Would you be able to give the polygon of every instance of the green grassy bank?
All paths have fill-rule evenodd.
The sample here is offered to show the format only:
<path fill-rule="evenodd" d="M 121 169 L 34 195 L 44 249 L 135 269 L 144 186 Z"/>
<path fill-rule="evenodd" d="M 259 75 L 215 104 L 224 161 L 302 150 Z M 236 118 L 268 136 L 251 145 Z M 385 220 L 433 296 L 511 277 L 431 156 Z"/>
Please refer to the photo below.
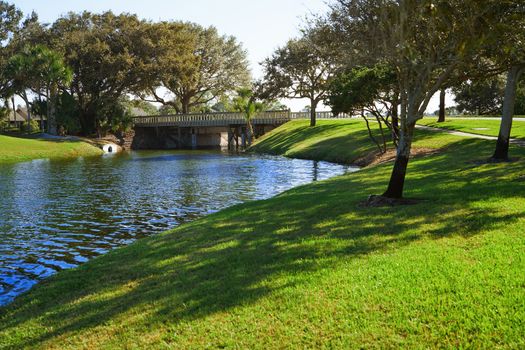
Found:
<path fill-rule="evenodd" d="M 85 142 L 80 141 L 57 139 L 44 139 L 16 137 L 0 135 L 0 163 L 24 161 L 41 158 L 68 158 L 72 157 L 97 155 L 103 153 L 100 149 Z"/>
<path fill-rule="evenodd" d="M 440 148 L 440 153 L 415 159 L 410 163 L 406 195 L 424 200 L 415 206 L 366 208 L 359 204 L 370 194 L 380 194 L 385 188 L 392 164 L 373 165 L 359 172 L 296 188 L 271 199 L 235 206 L 158 236 L 145 239 L 50 278 L 0 311 L 0 348 L 88 349 L 101 348 L 248 348 L 252 349 L 303 348 L 521 348 L 525 347 L 525 192 L 525 149 L 511 149 L 518 162 L 497 164 L 477 164 L 492 153 L 493 142 L 417 131 L 417 147 Z M 356 155 L 350 136 L 365 138 L 367 132 L 352 122 L 343 130 L 340 123 L 322 122 L 317 128 L 327 136 L 321 140 L 312 129 L 309 142 L 297 136 L 306 132 L 299 123 L 275 130 L 256 145 L 256 149 L 270 149 L 279 146 L 282 153 L 289 154 L 293 148 L 306 157 L 305 147 L 318 156 L 325 145 L 349 161 Z M 330 138 L 341 138 L 340 149 Z"/>
<path fill-rule="evenodd" d="M 288 157 L 328 161 L 349 164 L 365 164 L 370 162 L 377 153 L 377 146 L 371 141 L 363 120 L 358 119 L 350 120 L 317 120 L 317 127 L 310 128 L 308 122 L 300 120 L 289 122 L 262 137 L 250 148 L 251 152 L 279 155 L 283 155 Z M 456 139 L 444 133 L 438 137 L 432 132 L 420 132 L 420 137 L 414 142 L 414 148 L 439 149 L 444 147 Z M 373 135 L 380 141 L 380 132 L 376 123 L 370 123 Z M 387 136 L 389 131 L 383 130 Z"/>
<path fill-rule="evenodd" d="M 341 163 L 354 163 L 368 153 L 375 151 L 375 146 L 370 140 L 363 121 L 358 120 L 318 120 L 316 128 L 310 128 L 308 123 L 300 120 L 287 123 L 272 132 L 265 135 L 250 148 L 254 152 L 281 155 L 297 158 L 331 161 Z M 378 131 L 374 130 L 378 136 Z"/>
<path fill-rule="evenodd" d="M 493 136 L 498 136 L 501 120 L 498 118 L 493 120 L 485 119 L 481 120 L 461 118 L 448 118 L 444 123 L 437 123 L 435 118 L 425 118 L 418 121 L 418 124 L 423 125 L 451 130 L 455 130 L 475 134 Z M 511 135 L 512 138 L 525 138 L 525 121 L 518 120 L 514 120 Z"/>

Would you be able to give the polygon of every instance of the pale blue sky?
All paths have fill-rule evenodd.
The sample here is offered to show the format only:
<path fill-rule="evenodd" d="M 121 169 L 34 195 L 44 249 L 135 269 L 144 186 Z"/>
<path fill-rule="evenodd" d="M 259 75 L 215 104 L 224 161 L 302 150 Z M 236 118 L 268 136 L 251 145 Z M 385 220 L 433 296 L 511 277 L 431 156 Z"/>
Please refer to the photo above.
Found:
<path fill-rule="evenodd" d="M 34 10 L 39 16 L 41 21 L 47 23 L 52 22 L 61 15 L 70 11 L 77 12 L 85 10 L 96 12 L 111 10 L 116 13 L 127 12 L 136 14 L 142 18 L 153 20 L 181 20 L 195 22 L 206 26 L 213 25 L 218 28 L 219 32 L 237 37 L 247 51 L 253 75 L 257 78 L 261 76 L 261 71 L 258 63 L 268 56 L 279 46 L 285 44 L 288 39 L 299 35 L 300 28 L 304 25 L 306 17 L 312 14 L 324 14 L 327 10 L 326 0 L 171 0 L 153 0 L 149 1 L 139 0 L 92 0 L 88 1 L 74 0 L 17 0 L 13 3 L 26 14 Z M 292 101 L 283 101 L 294 110 L 299 110 L 308 104 L 308 100 L 296 100 Z M 436 102 L 432 101 L 429 110 L 435 110 Z"/>

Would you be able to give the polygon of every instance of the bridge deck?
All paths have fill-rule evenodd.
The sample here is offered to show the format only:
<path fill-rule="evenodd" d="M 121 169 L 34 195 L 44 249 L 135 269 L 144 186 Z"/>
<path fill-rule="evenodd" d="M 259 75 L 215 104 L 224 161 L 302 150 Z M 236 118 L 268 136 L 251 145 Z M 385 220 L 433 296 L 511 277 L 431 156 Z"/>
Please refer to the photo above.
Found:
<path fill-rule="evenodd" d="M 166 115 L 144 116 L 134 117 L 133 122 L 134 126 L 141 127 L 164 127 L 168 126 L 181 127 L 207 127 L 220 126 L 241 125 L 246 125 L 246 120 L 243 113 L 221 112 L 215 113 L 202 113 L 184 114 Z M 286 110 L 284 111 L 270 111 L 258 113 L 252 119 L 252 125 L 279 125 L 295 119 L 305 119 L 310 118 L 309 112 L 291 112 Z M 352 116 L 345 114 L 341 114 L 335 117 L 332 112 L 317 112 L 317 118 L 321 119 L 326 118 L 348 118 Z"/>

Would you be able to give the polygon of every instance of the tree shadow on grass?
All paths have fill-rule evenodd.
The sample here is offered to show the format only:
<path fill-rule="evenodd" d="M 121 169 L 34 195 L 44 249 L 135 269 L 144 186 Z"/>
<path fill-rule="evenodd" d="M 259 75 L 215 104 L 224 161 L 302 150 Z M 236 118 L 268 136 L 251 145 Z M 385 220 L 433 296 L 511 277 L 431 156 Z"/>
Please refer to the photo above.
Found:
<path fill-rule="evenodd" d="M 293 189 L 272 199 L 239 205 L 176 229 L 172 232 L 142 240 L 124 249 L 119 249 L 86 264 L 77 269 L 65 271 L 42 283 L 29 293 L 20 297 L 12 306 L 1 310 L 0 339 L 15 339 L 3 345 L 19 348 L 62 337 L 74 336 L 136 314 L 143 315 L 125 326 L 138 328 L 143 332 L 169 324 L 200 319 L 219 312 L 226 312 L 240 306 L 252 304 L 282 289 L 308 282 L 300 276 L 325 269 L 333 269 L 339 263 L 374 253 L 400 248 L 427 237 L 438 239 L 452 235 L 473 236 L 488 229 L 499 229 L 523 219 L 525 212 L 498 210 L 497 206 L 486 202 L 487 198 L 507 198 L 519 201 L 525 188 L 525 182 L 509 180 L 509 172 L 525 173 L 522 163 L 491 165 L 474 169 L 464 162 L 486 145 L 468 140 L 462 140 L 450 146 L 448 152 L 415 161 L 410 164 L 407 182 L 407 195 L 421 196 L 429 200 L 416 205 L 405 207 L 363 208 L 358 205 L 367 195 L 383 191 L 391 168 L 390 164 L 375 166 L 369 170 Z M 27 327 L 24 338 L 18 339 L 12 335 L 20 331 L 19 327 Z"/>

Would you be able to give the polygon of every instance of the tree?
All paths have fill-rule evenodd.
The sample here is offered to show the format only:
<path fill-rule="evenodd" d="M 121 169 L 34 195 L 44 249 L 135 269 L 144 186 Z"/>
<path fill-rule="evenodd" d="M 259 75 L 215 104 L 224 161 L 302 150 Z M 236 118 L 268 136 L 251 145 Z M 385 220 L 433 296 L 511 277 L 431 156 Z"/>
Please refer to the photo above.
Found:
<path fill-rule="evenodd" d="M 53 51 L 42 45 L 38 45 L 29 49 L 29 54 L 31 58 L 32 64 L 33 85 L 28 87 L 36 94 L 40 97 L 47 99 L 45 104 L 46 108 L 41 115 L 46 115 L 48 119 L 48 132 L 53 135 L 57 135 L 56 111 L 56 107 L 59 89 L 59 86 L 63 86 L 71 81 L 72 77 L 71 70 L 66 66 L 58 53 Z"/>
<path fill-rule="evenodd" d="M 377 146 L 381 154 L 387 152 L 387 138 L 383 130 L 383 123 L 389 129 L 394 142 L 397 146 L 398 134 L 397 116 L 398 102 L 397 104 L 398 97 L 395 74 L 390 67 L 383 65 L 377 65 L 372 67 L 355 67 L 339 74 L 331 81 L 325 102 L 326 104 L 331 106 L 333 112 L 337 114 L 343 112 L 351 114 L 359 113 L 366 123 L 370 138 Z M 370 114 L 374 116 L 379 126 L 381 135 L 381 142 L 377 141 L 370 128 L 368 118 L 365 114 Z"/>
<path fill-rule="evenodd" d="M 457 86 L 452 88 L 457 106 L 458 110 L 469 114 L 486 115 L 492 115 L 501 113 L 505 82 L 505 78 L 499 75 L 482 79 L 468 80 Z"/>
<path fill-rule="evenodd" d="M 487 56 L 500 64 L 507 69 L 507 77 L 504 96 L 502 112 L 502 118 L 495 151 L 492 156 L 492 160 L 499 161 L 508 160 L 508 155 L 511 129 L 515 107 L 518 83 L 520 77 L 525 70 L 525 18 L 523 15 L 525 11 L 525 2 L 518 0 L 508 0 L 501 3 L 502 12 L 498 29 L 505 34 L 501 36 L 494 36 L 490 47 L 487 51 Z"/>
<path fill-rule="evenodd" d="M 156 54 L 156 68 L 152 73 L 148 87 L 143 94 L 143 98 L 151 102 L 156 102 L 173 107 L 178 113 L 188 113 L 193 110 L 198 109 L 213 101 L 218 102 L 222 95 L 234 91 L 240 86 L 246 86 L 250 80 L 250 75 L 245 51 L 233 36 L 220 36 L 214 27 L 205 28 L 197 24 L 177 22 L 160 22 L 152 25 L 152 29 L 155 34 L 154 50 Z M 165 88 L 168 92 L 168 96 L 161 96 L 158 91 L 159 86 Z"/>
<path fill-rule="evenodd" d="M 28 90 L 32 87 L 37 85 L 37 79 L 35 75 L 36 71 L 35 72 L 34 58 L 28 49 L 11 57 L 8 61 L 3 74 L 8 82 L 6 92 L 6 96 L 18 95 L 22 98 L 26 105 L 27 115 L 27 131 L 31 133 L 31 111 L 32 107 L 28 93 Z"/>
<path fill-rule="evenodd" d="M 82 130 L 78 116 L 80 114 L 79 110 L 79 106 L 77 100 L 69 92 L 65 91 L 60 91 L 57 97 L 56 110 L 55 116 L 56 114 L 57 130 L 59 135 L 72 134 L 78 134 L 82 132 Z"/>
<path fill-rule="evenodd" d="M 490 0 L 478 1 L 433 1 L 399 0 L 394 1 L 380 0 L 338 0 L 329 18 L 334 31 L 340 33 L 342 48 L 354 56 L 357 51 L 363 61 L 384 62 L 393 68 L 399 88 L 400 98 L 400 132 L 396 158 L 387 190 L 383 193 L 383 197 L 398 199 L 402 197 L 406 174 L 417 120 L 421 119 L 432 96 L 442 88 L 449 85 L 453 72 L 469 61 L 484 43 L 488 32 L 495 29 L 493 25 L 499 15 L 499 2 Z"/>
<path fill-rule="evenodd" d="M 244 115 L 247 123 L 248 131 L 248 143 L 251 144 L 253 136 L 255 136 L 252 123 L 252 119 L 256 114 L 265 110 L 267 105 L 262 101 L 258 101 L 256 96 L 251 88 L 242 88 L 237 90 L 237 96 L 234 97 L 232 101 L 232 107 L 234 111 L 242 112 Z"/>
<path fill-rule="evenodd" d="M 50 38 L 47 25 L 40 23 L 38 15 L 34 12 L 32 12 L 27 16 L 25 17 L 21 24 L 13 34 L 8 43 L 10 54 L 15 54 L 27 47 L 33 47 L 41 45 L 48 47 Z"/>
<path fill-rule="evenodd" d="M 78 104 L 79 120 L 83 134 L 92 134 L 96 131 L 99 136 L 107 131 L 107 126 L 113 123 L 111 112 L 118 108 L 121 99 L 125 94 L 143 90 L 149 74 L 150 64 L 152 64 L 151 39 L 145 30 L 145 22 L 138 19 L 136 15 L 123 14 L 117 15 L 110 12 L 99 14 L 93 14 L 89 12 L 78 14 L 71 13 L 59 19 L 50 27 L 51 41 L 54 49 L 58 51 L 63 55 L 65 64 L 71 68 L 73 76 L 71 83 L 61 88 L 75 98 Z"/>
<path fill-rule="evenodd" d="M 22 12 L 13 5 L 3 1 L 0 1 L 0 42 L 3 42 L 8 39 L 10 35 L 18 28 L 18 25 L 22 17 Z"/>
<path fill-rule="evenodd" d="M 10 82 L 10 93 L 19 95 L 24 101 L 27 107 L 29 123 L 33 104 L 29 100 L 28 89 L 40 97 L 45 96 L 47 109 L 44 114 L 48 116 L 48 125 L 50 134 L 56 134 L 55 107 L 59 83 L 67 83 L 71 78 L 71 72 L 63 63 L 58 54 L 41 45 L 33 47 L 27 47 L 21 52 L 11 57 L 8 62 L 6 69 L 6 76 Z M 41 105 L 42 100 L 38 99 Z"/>
<path fill-rule="evenodd" d="M 439 112 L 438 123 L 445 122 L 446 112 L 446 107 L 445 103 L 446 97 L 446 90 L 445 88 L 441 88 L 439 92 Z"/>
<path fill-rule="evenodd" d="M 508 73 L 503 106 L 501 124 L 495 151 L 492 157 L 493 160 L 499 161 L 508 159 L 508 155 L 511 129 L 515 106 L 518 82 L 521 75 L 525 70 L 525 64 L 522 65 L 518 64 L 514 64 L 510 69 Z"/>
<path fill-rule="evenodd" d="M 316 121 L 316 110 L 318 103 L 322 101 L 326 96 L 330 82 L 333 76 L 335 69 L 333 57 L 316 43 L 312 34 L 298 39 L 291 40 L 284 46 L 276 50 L 272 56 L 264 60 L 263 64 L 264 76 L 264 85 L 265 96 L 275 98 L 306 98 L 310 100 L 310 125 L 315 127 Z"/>
<path fill-rule="evenodd" d="M 14 32 L 18 29 L 19 24 L 22 17 L 22 12 L 15 7 L 15 6 L 3 1 L 0 1 L 0 96 L 4 98 L 10 98 L 13 92 L 9 92 L 11 83 L 5 74 L 6 65 L 12 52 L 6 48 L 7 39 L 12 36 Z"/>
<path fill-rule="evenodd" d="M 133 99 L 129 100 L 125 100 L 124 105 L 129 109 L 133 109 L 135 108 L 140 110 L 144 112 L 148 115 L 157 115 L 159 114 L 159 110 L 156 106 L 151 103 L 144 101 L 140 99 Z"/>

